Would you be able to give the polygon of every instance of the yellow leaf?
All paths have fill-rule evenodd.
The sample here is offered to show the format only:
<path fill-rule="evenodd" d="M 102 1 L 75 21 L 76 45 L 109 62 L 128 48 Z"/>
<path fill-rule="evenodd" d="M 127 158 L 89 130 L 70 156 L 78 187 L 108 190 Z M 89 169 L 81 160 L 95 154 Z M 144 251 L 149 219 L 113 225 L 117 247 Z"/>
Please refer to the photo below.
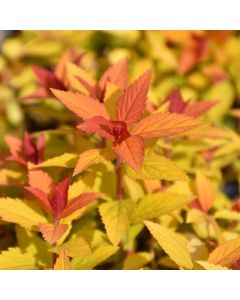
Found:
<path fill-rule="evenodd" d="M 127 175 L 133 178 L 134 179 L 145 179 L 150 180 L 157 179 L 161 179 L 177 181 L 188 181 L 188 177 L 184 171 L 182 171 L 180 167 L 174 162 L 162 156 L 157 156 L 159 155 L 151 154 L 153 155 L 146 156 L 143 163 L 142 167 L 139 172 L 135 172 L 133 169 L 128 166 L 126 167 Z"/>
<path fill-rule="evenodd" d="M 71 264 L 71 263 L 68 257 L 65 249 L 62 249 L 60 252 L 60 253 L 54 265 L 54 270 L 70 270 L 72 269 Z"/>
<path fill-rule="evenodd" d="M 72 265 L 73 269 L 84 270 L 88 270 L 92 269 L 96 266 L 100 264 L 115 253 L 118 249 L 118 247 L 116 247 L 109 245 L 103 245 L 105 246 L 101 246 L 94 251 L 88 256 L 84 257 L 79 257 L 73 258 L 72 263 Z"/>
<path fill-rule="evenodd" d="M 140 269 L 151 261 L 151 254 L 147 252 L 139 252 L 132 255 L 127 256 L 126 260 L 125 258 L 123 269 L 126 270 L 138 270 Z"/>
<path fill-rule="evenodd" d="M 0 186 L 2 186 L 14 184 L 21 184 L 21 183 L 23 179 L 23 174 L 21 172 L 15 171 L 8 169 L 1 169 L 0 172 Z"/>
<path fill-rule="evenodd" d="M 115 247 L 116 246 L 117 246 L 124 236 L 128 228 L 130 219 L 130 215 L 132 211 L 135 203 L 129 200 L 120 200 L 118 201 L 113 201 L 102 204 L 99 208 L 99 210 L 101 217 L 106 229 L 107 235 L 109 239 Z"/>
<path fill-rule="evenodd" d="M 193 265 L 190 253 L 188 249 L 188 241 L 184 236 L 177 233 L 158 224 L 154 223 L 150 221 L 144 221 L 144 223 L 147 227 L 150 232 L 157 241 L 158 243 L 174 262 L 181 267 L 186 267 L 184 268 L 190 269 L 194 266 Z"/>
<path fill-rule="evenodd" d="M 145 197 L 138 202 L 137 207 L 134 211 L 131 218 L 134 223 L 143 220 L 148 220 L 160 217 L 161 215 L 170 213 L 177 209 L 181 208 L 192 200 L 192 196 L 191 195 L 177 194 L 165 192 L 163 193 L 150 194 Z"/>
<path fill-rule="evenodd" d="M 201 223 L 205 221 L 206 219 L 205 214 L 201 211 L 197 209 L 192 209 L 188 212 L 187 216 L 186 221 L 187 224 L 192 223 Z"/>
<path fill-rule="evenodd" d="M 236 238 L 238 239 L 231 240 L 224 243 L 220 245 L 211 252 L 209 256 L 208 261 L 209 263 L 218 264 L 224 266 L 229 266 L 239 259 L 240 259 L 240 238 Z"/>
<path fill-rule="evenodd" d="M 104 148 L 105 149 L 91 149 L 84 152 L 79 156 L 73 175 L 76 175 L 82 172 L 91 166 L 94 165 L 98 164 L 105 161 L 105 160 L 109 159 L 111 154 L 109 150 Z"/>
<path fill-rule="evenodd" d="M 58 167 L 73 168 L 75 167 L 78 157 L 78 155 L 73 153 L 65 153 L 63 154 L 49 159 L 39 164 L 38 167 Z"/>
<path fill-rule="evenodd" d="M 127 176 L 124 176 L 123 179 L 123 184 L 124 190 L 127 196 L 129 197 L 126 197 L 134 200 L 134 201 L 144 197 L 144 192 L 143 188 L 140 183 Z"/>
<path fill-rule="evenodd" d="M 18 224 L 26 228 L 30 229 L 34 229 L 34 227 L 38 226 L 39 223 L 46 223 L 47 221 L 43 214 L 42 215 L 40 211 L 35 210 L 29 203 L 20 199 L 4 198 L 0 198 L 0 217 L 5 221 Z"/>
<path fill-rule="evenodd" d="M 112 119 L 116 119 L 116 106 L 119 99 L 121 95 L 121 91 L 117 86 L 110 82 L 107 82 L 106 90 L 104 98 L 104 102 L 107 109 Z"/>
<path fill-rule="evenodd" d="M 215 264 L 207 262 L 208 261 L 197 261 L 198 264 L 202 266 L 205 270 L 229 270 L 229 269 L 220 265 Z"/>
<path fill-rule="evenodd" d="M 87 242 L 81 237 L 72 237 L 68 242 L 64 243 L 61 247 L 61 249 L 65 249 L 66 250 L 69 257 L 80 257 L 87 256 L 91 254 L 91 250 Z"/>
<path fill-rule="evenodd" d="M 19 249 L 21 248 L 10 248 L 6 251 L 3 251 L 0 255 L 0 269 L 3 270 L 32 270 L 36 269 L 35 260 L 34 255 L 33 254 L 29 252 L 24 253 Z"/>

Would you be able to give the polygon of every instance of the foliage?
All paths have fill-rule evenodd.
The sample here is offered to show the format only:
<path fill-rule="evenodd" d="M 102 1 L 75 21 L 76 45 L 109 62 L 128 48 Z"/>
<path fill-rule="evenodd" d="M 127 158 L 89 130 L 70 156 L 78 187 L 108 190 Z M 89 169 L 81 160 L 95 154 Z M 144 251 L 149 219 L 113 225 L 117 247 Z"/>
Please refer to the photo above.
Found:
<path fill-rule="evenodd" d="M 240 232 L 239 165 L 240 143 L 239 131 L 240 67 L 239 53 L 240 41 L 239 32 L 231 31 L 20 31 L 4 40 L 0 57 L 0 237 L 0 269 L 39 269 L 66 270 L 107 269 L 141 270 L 156 269 L 221 270 L 240 269 Z"/>

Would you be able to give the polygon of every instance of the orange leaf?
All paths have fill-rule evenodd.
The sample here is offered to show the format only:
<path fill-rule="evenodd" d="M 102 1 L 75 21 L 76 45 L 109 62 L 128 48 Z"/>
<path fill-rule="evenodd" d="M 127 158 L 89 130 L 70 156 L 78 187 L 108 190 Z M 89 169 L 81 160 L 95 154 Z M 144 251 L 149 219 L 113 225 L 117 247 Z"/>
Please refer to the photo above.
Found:
<path fill-rule="evenodd" d="M 126 88 L 128 81 L 128 64 L 127 59 L 122 59 L 109 68 L 102 76 L 99 82 L 99 86 L 101 90 L 105 90 L 107 82 L 110 82 L 114 84 L 122 90 Z"/>
<path fill-rule="evenodd" d="M 72 269 L 70 260 L 68 256 L 67 255 L 67 250 L 63 249 L 61 249 L 59 255 L 59 256 L 56 261 L 54 265 L 54 270 L 70 270 Z"/>
<path fill-rule="evenodd" d="M 192 118 L 183 114 L 178 114 L 166 112 L 164 113 L 159 113 L 153 114 L 141 120 L 132 130 L 132 134 L 141 136 L 144 138 L 152 138 L 172 136 L 176 136 L 200 126 L 205 124 L 200 120 Z"/>
<path fill-rule="evenodd" d="M 196 184 L 198 195 L 198 200 L 201 205 L 202 209 L 206 212 L 211 208 L 216 197 L 216 193 L 211 183 L 202 173 L 198 172 L 197 171 Z"/>
<path fill-rule="evenodd" d="M 67 206 L 63 212 L 62 217 L 66 217 L 70 215 L 76 211 L 82 208 L 98 198 L 101 197 L 101 193 L 96 193 L 93 192 L 89 193 L 85 193 L 74 199 L 70 202 L 69 202 Z"/>
<path fill-rule="evenodd" d="M 110 117 L 104 105 L 98 101 L 98 100 L 88 96 L 77 93 L 61 91 L 62 90 L 51 89 L 52 93 L 70 110 L 84 120 L 88 120 L 96 116 L 101 116 L 107 119 L 111 118 Z"/>
<path fill-rule="evenodd" d="M 118 155 L 125 161 L 134 169 L 137 171 L 139 171 L 142 165 L 144 157 L 144 140 L 142 137 L 138 136 L 131 136 L 125 140 L 119 145 L 113 148 Z"/>
<path fill-rule="evenodd" d="M 184 110 L 184 114 L 185 114 L 192 117 L 196 118 L 202 115 L 212 108 L 212 107 L 218 103 L 218 101 L 210 100 L 204 100 L 206 101 L 202 101 L 195 103 L 189 103 Z"/>
<path fill-rule="evenodd" d="M 224 266 L 229 266 L 231 265 L 240 258 L 240 238 L 236 238 L 238 239 L 231 240 L 220 245 L 211 252 L 209 257 L 208 260 L 209 263 L 218 264 Z"/>
<path fill-rule="evenodd" d="M 43 210 L 49 213 L 52 213 L 52 209 L 48 198 L 47 194 L 45 193 L 41 190 L 35 187 L 25 187 L 25 189 L 35 196 L 35 198 L 38 203 Z"/>
<path fill-rule="evenodd" d="M 148 70 L 141 76 L 132 84 L 126 90 L 120 98 L 117 107 L 117 116 L 118 120 L 124 121 L 129 124 L 138 121 L 141 117 L 145 109 L 147 98 L 147 94 L 150 86 L 152 71 Z"/>
<path fill-rule="evenodd" d="M 45 172 L 39 169 L 31 169 L 28 174 L 29 180 L 29 185 L 36 188 L 40 187 L 40 188 L 44 193 L 49 194 L 53 187 L 54 187 L 54 183 L 51 177 Z"/>
<path fill-rule="evenodd" d="M 21 151 L 22 147 L 22 141 L 18 138 L 10 135 L 6 135 L 5 137 L 5 141 L 8 146 L 10 153 L 14 156 L 18 156 Z"/>
<path fill-rule="evenodd" d="M 44 223 L 40 223 L 39 226 L 40 231 L 42 234 L 45 240 L 51 244 L 53 244 L 59 240 L 66 231 L 68 229 L 68 225 L 66 224 L 60 224 L 56 225 Z"/>

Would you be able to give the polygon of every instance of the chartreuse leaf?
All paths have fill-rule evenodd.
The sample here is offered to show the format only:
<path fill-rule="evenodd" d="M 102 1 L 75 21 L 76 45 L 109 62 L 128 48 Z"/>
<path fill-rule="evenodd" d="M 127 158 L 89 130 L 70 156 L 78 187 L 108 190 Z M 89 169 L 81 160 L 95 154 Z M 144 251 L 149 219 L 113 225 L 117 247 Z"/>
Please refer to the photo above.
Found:
<path fill-rule="evenodd" d="M 36 269 L 34 254 L 29 252 L 25 252 L 25 253 L 20 250 L 20 248 L 10 248 L 6 251 L 3 251 L 0 255 L 0 269 L 3 270 L 32 270 Z"/>
<path fill-rule="evenodd" d="M 63 154 L 49 159 L 39 164 L 38 167 L 61 167 L 70 168 L 74 168 L 77 162 L 78 156 L 79 155 L 72 153 L 65 153 Z"/>
<path fill-rule="evenodd" d="M 124 262 L 123 269 L 128 270 L 137 270 L 141 268 L 145 265 L 149 263 L 151 260 L 151 254 L 147 252 L 139 252 L 128 256 L 127 257 Z"/>
<path fill-rule="evenodd" d="M 181 208 L 192 200 L 192 196 L 191 195 L 177 194 L 165 192 L 163 193 L 150 194 L 140 200 L 136 208 L 133 213 L 131 218 L 134 223 L 144 220 L 149 220 L 160 217 L 161 215 L 170 213 L 177 209 Z"/>
<path fill-rule="evenodd" d="M 133 179 L 127 176 L 124 176 L 123 179 L 123 183 L 124 191 L 129 198 L 134 200 L 135 201 L 136 201 L 141 198 L 145 196 L 143 188 L 140 183 Z"/>
<path fill-rule="evenodd" d="M 60 253 L 54 265 L 54 270 L 70 270 L 72 269 L 71 264 L 71 263 L 68 256 L 67 255 L 67 251 L 64 249 L 63 248 L 60 252 Z"/>
<path fill-rule="evenodd" d="M 133 169 L 128 166 L 126 166 L 127 175 L 134 179 L 147 179 L 145 180 L 161 179 L 177 181 L 188 181 L 188 177 L 184 171 L 183 172 L 179 166 L 174 162 L 162 156 L 154 155 L 156 154 L 150 154 L 152 155 L 145 156 L 143 164 L 139 172 L 135 172 Z"/>
<path fill-rule="evenodd" d="M 205 270 L 229 270 L 229 269 L 220 265 L 215 264 L 207 262 L 208 261 L 197 261 L 198 264 L 202 266 Z"/>
<path fill-rule="evenodd" d="M 115 253 L 118 249 L 118 247 L 116 247 L 109 245 L 103 245 L 105 246 L 101 246 L 92 252 L 89 256 L 83 257 L 76 257 L 72 259 L 72 265 L 73 269 L 83 270 L 87 270 L 92 269 L 103 262 Z"/>
<path fill-rule="evenodd" d="M 119 201 L 111 201 L 103 204 L 99 207 L 99 211 L 107 233 L 107 236 L 114 246 L 117 246 L 124 236 L 125 235 L 129 225 L 130 221 L 130 216 L 134 207 L 135 203 L 130 200 L 121 200 Z"/>
<path fill-rule="evenodd" d="M 91 250 L 87 242 L 81 237 L 72 237 L 70 240 L 62 245 L 61 245 L 60 249 L 64 249 L 67 251 L 67 255 L 70 257 L 80 257 L 87 256 L 91 254 Z"/>
<path fill-rule="evenodd" d="M 183 267 L 188 269 L 192 269 L 193 265 L 190 253 L 188 249 L 188 240 L 182 235 L 153 222 L 149 221 L 144 221 L 144 223 L 147 227 L 150 232 L 157 241 L 160 246 L 178 266 Z"/>
<path fill-rule="evenodd" d="M 208 259 L 208 262 L 214 264 L 218 264 L 222 266 L 229 266 L 239 259 L 240 259 L 240 238 L 236 238 L 238 239 L 231 240 L 224 243 L 220 245 L 211 252 Z"/>
<path fill-rule="evenodd" d="M 5 221 L 18 224 L 28 229 L 34 229 L 34 227 L 38 226 L 39 223 L 47 223 L 47 221 L 44 215 L 40 211 L 36 209 L 29 203 L 25 201 L 20 199 L 4 198 L 0 198 L 0 217 Z"/>

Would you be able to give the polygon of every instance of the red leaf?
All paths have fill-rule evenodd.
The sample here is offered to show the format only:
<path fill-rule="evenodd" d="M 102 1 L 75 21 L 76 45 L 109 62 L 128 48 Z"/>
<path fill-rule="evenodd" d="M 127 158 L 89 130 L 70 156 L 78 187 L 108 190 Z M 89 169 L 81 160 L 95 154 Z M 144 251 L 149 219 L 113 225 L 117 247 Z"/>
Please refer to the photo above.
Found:
<path fill-rule="evenodd" d="M 164 113 L 158 113 L 150 115 L 142 120 L 135 126 L 131 132 L 135 135 L 139 135 L 146 139 L 149 138 L 155 138 L 162 137 L 175 136 L 205 124 L 200 120 L 192 118 L 183 114 L 178 114 L 166 112 Z"/>
<path fill-rule="evenodd" d="M 183 113 L 184 110 L 188 104 L 187 102 L 184 102 L 180 92 L 179 89 L 175 89 L 167 98 L 166 101 L 170 101 L 169 110 L 169 112 L 174 113 Z"/>
<path fill-rule="evenodd" d="M 35 164 L 39 163 L 38 162 L 38 155 L 37 150 L 32 138 L 29 133 L 25 131 L 24 133 L 23 142 L 23 154 L 26 160 L 31 162 Z"/>
<path fill-rule="evenodd" d="M 36 147 L 37 147 L 38 155 L 38 163 L 42 162 L 44 158 L 45 143 L 45 139 L 43 134 L 41 134 L 38 139 Z"/>
<path fill-rule="evenodd" d="M 101 193 L 95 193 L 91 192 L 93 193 L 85 193 L 74 199 L 70 202 L 68 204 L 62 214 L 62 217 L 66 217 L 70 215 L 76 211 L 82 208 L 90 203 L 95 200 L 101 197 Z"/>
<path fill-rule="evenodd" d="M 35 187 L 24 187 L 25 189 L 35 196 L 35 198 L 42 209 L 48 213 L 51 213 L 52 215 L 52 210 L 47 194 L 39 189 Z"/>
<path fill-rule="evenodd" d="M 58 217 L 59 217 L 66 206 L 67 205 L 68 197 L 68 191 L 71 180 L 71 176 L 68 176 L 58 184 L 54 190 L 54 192 L 51 201 L 51 206 L 55 216 Z"/>
<path fill-rule="evenodd" d="M 147 99 L 147 95 L 150 85 L 152 73 L 151 70 L 148 70 L 137 80 L 132 84 L 126 90 L 121 97 L 117 105 L 117 116 L 118 120 L 124 121 L 129 124 L 131 124 L 139 120 L 141 117 L 145 109 Z"/>
<path fill-rule="evenodd" d="M 202 101 L 195 103 L 189 103 L 186 108 L 185 107 L 184 114 L 185 114 L 192 117 L 196 118 L 203 115 L 205 113 L 218 103 L 218 101 L 210 100 L 204 100 L 206 101 Z"/>
<path fill-rule="evenodd" d="M 79 129 L 88 132 L 92 133 L 96 133 L 108 139 L 114 140 L 114 136 L 111 133 L 114 125 L 109 121 L 102 117 L 94 117 L 94 118 L 88 121 L 86 121 L 76 127 Z"/>
<path fill-rule="evenodd" d="M 20 154 L 22 147 L 22 141 L 18 138 L 13 136 L 7 135 L 5 137 L 5 141 L 8 146 L 10 153 L 14 156 L 18 156 Z"/>
<path fill-rule="evenodd" d="M 42 68 L 38 66 L 32 66 L 32 68 L 38 79 L 42 85 L 50 88 L 63 89 L 65 89 L 64 85 L 59 80 L 55 75 L 54 73 L 46 69 Z"/>
<path fill-rule="evenodd" d="M 144 157 L 144 140 L 142 137 L 138 136 L 131 136 L 125 140 L 119 145 L 113 148 L 118 155 L 125 161 L 134 169 L 137 171 L 139 171 L 142 165 Z"/>
<path fill-rule="evenodd" d="M 52 93 L 70 110 L 83 119 L 83 120 L 87 120 L 91 119 L 96 116 L 101 116 L 107 119 L 111 118 L 110 117 L 104 105 L 97 100 L 88 96 L 83 95 L 79 93 L 67 92 L 59 90 L 51 89 Z"/>
<path fill-rule="evenodd" d="M 105 91 L 107 82 L 110 82 L 114 84 L 122 90 L 123 90 L 127 87 L 128 79 L 128 64 L 127 59 L 122 59 L 109 68 L 102 76 L 99 82 L 99 87 L 101 91 Z"/>
<path fill-rule="evenodd" d="M 45 240 L 49 242 L 50 244 L 54 244 L 56 242 L 61 238 L 68 228 L 68 225 L 66 224 L 60 224 L 56 225 L 44 223 L 41 223 L 38 225 L 40 230 Z"/>
<path fill-rule="evenodd" d="M 5 159 L 8 161 L 16 162 L 17 163 L 22 166 L 22 167 L 27 168 L 27 164 L 26 160 L 25 160 L 19 156 L 16 156 L 13 155 L 9 156 Z"/>

